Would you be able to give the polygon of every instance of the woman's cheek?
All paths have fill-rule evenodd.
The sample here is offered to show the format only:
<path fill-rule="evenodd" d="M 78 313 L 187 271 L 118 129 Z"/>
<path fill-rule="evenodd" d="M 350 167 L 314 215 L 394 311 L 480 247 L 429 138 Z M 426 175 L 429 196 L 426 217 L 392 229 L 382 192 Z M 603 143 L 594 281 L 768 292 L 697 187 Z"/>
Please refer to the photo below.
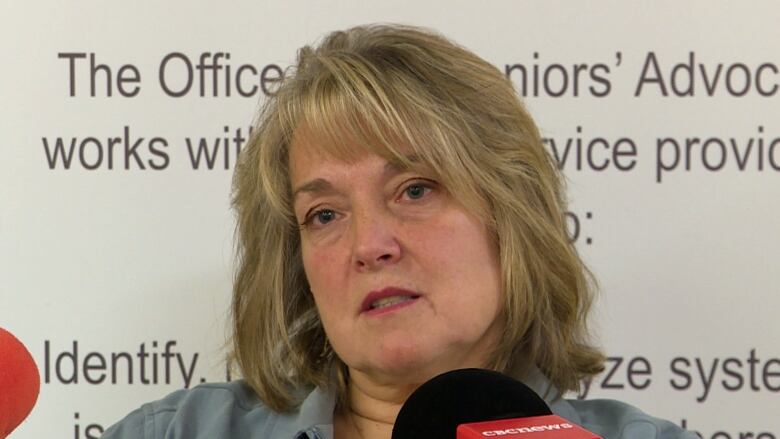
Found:
<path fill-rule="evenodd" d="M 302 253 L 304 268 L 311 289 L 315 294 L 315 300 L 319 303 L 325 301 L 329 302 L 335 300 L 331 291 L 343 291 L 343 286 L 338 284 L 342 282 L 344 270 L 347 269 L 343 251 L 331 245 L 304 245 Z"/>
<path fill-rule="evenodd" d="M 332 252 L 342 251 L 342 248 L 345 244 L 344 240 L 348 231 L 350 218 L 345 214 L 339 214 L 341 215 L 338 219 L 319 228 L 311 230 L 310 238 L 312 245 L 321 248 L 325 248 Z"/>

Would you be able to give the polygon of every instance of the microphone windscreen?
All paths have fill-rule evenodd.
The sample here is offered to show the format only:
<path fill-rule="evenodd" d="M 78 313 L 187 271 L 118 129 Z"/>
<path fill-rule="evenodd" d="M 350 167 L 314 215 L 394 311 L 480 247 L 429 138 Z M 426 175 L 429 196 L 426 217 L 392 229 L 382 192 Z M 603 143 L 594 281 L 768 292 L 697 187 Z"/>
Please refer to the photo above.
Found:
<path fill-rule="evenodd" d="M 444 373 L 429 380 L 412 393 L 400 410 L 394 425 L 392 439 L 455 439 L 457 428 L 460 424 L 503 419 L 550 415 L 552 413 L 543 399 L 524 384 L 500 373 L 481 369 L 462 369 Z"/>
<path fill-rule="evenodd" d="M 24 420 L 30 412 L 35 404 L 40 388 L 40 379 L 38 369 L 31 355 L 21 342 L 6 330 L 0 328 L 0 438 L 4 438 Z"/>

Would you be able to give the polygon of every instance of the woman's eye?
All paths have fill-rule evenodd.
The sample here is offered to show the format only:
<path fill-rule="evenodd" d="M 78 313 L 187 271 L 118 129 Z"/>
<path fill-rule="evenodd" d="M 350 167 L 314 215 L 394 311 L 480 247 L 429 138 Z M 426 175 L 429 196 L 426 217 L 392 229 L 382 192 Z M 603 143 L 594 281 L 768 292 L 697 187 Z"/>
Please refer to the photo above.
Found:
<path fill-rule="evenodd" d="M 322 225 L 326 224 L 335 219 L 336 214 L 334 210 L 328 209 L 322 209 L 311 213 L 306 219 L 302 225 L 303 226 L 307 226 L 314 222 L 318 225 Z"/>
<path fill-rule="evenodd" d="M 406 187 L 404 191 L 406 195 L 410 199 L 415 200 L 423 198 L 427 192 L 431 191 L 431 187 L 425 184 L 419 183 L 415 183 Z"/>
<path fill-rule="evenodd" d="M 335 218 L 335 213 L 333 210 L 327 209 L 322 209 L 324 210 L 317 211 L 314 215 L 319 222 L 323 224 L 325 224 L 331 221 Z"/>

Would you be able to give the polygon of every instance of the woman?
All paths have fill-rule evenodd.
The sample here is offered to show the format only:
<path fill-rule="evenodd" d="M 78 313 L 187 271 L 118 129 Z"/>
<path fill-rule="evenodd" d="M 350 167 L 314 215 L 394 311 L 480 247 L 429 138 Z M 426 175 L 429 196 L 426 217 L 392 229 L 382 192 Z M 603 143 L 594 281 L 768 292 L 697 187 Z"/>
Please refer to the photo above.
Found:
<path fill-rule="evenodd" d="M 182 391 L 143 407 L 105 433 L 106 438 L 145 437 L 389 438 L 398 409 L 417 386 L 439 373 L 468 366 L 495 369 L 523 380 L 548 400 L 554 412 L 605 437 L 684 437 L 684 431 L 620 403 L 567 401 L 560 396 L 602 370 L 603 354 L 588 344 L 584 321 L 591 301 L 589 275 L 567 237 L 563 217 L 565 204 L 561 178 L 544 149 L 537 128 L 500 70 L 435 33 L 404 26 L 366 26 L 329 34 L 317 48 L 303 47 L 294 70 L 284 79 L 275 97 L 266 103 L 234 177 L 234 203 L 238 216 L 239 267 L 234 290 L 234 356 L 245 380 Z"/>

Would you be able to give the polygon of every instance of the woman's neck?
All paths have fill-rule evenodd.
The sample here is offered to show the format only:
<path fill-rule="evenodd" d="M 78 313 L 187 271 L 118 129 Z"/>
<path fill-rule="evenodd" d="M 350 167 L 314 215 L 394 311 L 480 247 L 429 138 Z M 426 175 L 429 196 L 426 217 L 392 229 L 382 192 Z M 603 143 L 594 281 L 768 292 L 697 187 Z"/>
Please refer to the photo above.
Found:
<path fill-rule="evenodd" d="M 349 406 L 341 408 L 334 416 L 334 430 L 336 439 L 390 439 L 394 422 L 403 403 L 416 388 L 417 384 L 390 385 L 377 383 L 366 376 L 353 371 L 350 375 L 348 387 L 348 396 Z"/>

